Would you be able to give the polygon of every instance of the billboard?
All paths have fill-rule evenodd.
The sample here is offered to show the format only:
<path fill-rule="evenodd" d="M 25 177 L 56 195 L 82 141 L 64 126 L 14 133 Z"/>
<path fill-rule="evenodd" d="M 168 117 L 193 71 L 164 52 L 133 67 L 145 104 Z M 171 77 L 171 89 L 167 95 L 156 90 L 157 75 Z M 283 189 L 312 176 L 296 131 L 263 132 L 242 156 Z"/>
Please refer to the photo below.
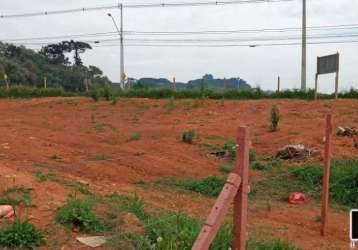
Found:
<path fill-rule="evenodd" d="M 317 62 L 317 74 L 325 74 L 334 73 L 339 71 L 339 53 L 331 55 L 320 57 L 318 57 Z"/>

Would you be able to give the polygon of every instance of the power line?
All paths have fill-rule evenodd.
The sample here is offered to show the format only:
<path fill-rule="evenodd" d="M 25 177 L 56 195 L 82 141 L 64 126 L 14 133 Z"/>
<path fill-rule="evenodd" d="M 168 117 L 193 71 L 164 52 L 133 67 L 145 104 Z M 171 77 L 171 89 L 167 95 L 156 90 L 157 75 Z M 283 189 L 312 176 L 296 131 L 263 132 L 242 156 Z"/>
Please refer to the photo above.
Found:
<path fill-rule="evenodd" d="M 288 2 L 297 1 L 295 0 L 233 0 L 229 1 L 213 1 L 191 2 L 164 3 L 133 4 L 122 4 L 123 8 L 131 9 L 138 8 L 147 8 L 168 7 L 194 7 L 199 6 L 222 5 L 246 4 L 261 3 L 265 3 Z M 53 15 L 74 13 L 96 11 L 103 10 L 120 9 L 121 5 L 119 2 L 118 4 L 105 6 L 89 7 L 78 8 L 70 9 L 56 10 L 37 12 L 26 13 L 12 14 L 4 14 L 0 15 L 0 18 L 4 19 L 7 18 L 20 18 L 40 16 L 44 16 Z"/>
<path fill-rule="evenodd" d="M 176 39 L 159 39 L 155 38 L 151 39 L 141 38 L 129 38 L 125 39 L 127 46 L 132 42 L 151 43 L 208 43 L 229 42 L 233 43 L 234 42 L 257 42 L 280 41 L 298 40 L 301 38 L 298 36 L 277 36 L 275 37 L 242 37 L 220 38 L 205 38 L 183 39 L 184 38 Z M 308 39 L 318 39 L 341 38 L 351 38 L 358 37 L 358 33 L 354 33 L 350 34 L 327 34 L 315 35 L 307 36 Z M 90 43 L 103 43 L 114 42 L 119 41 L 119 38 L 115 38 L 111 39 L 105 39 L 87 40 L 83 40 L 83 42 Z M 29 42 L 13 43 L 19 45 L 46 45 L 49 43 L 44 41 L 42 42 Z"/>
<path fill-rule="evenodd" d="M 283 33 L 288 32 L 299 31 L 302 29 L 299 27 L 287 27 L 283 28 L 271 28 L 249 29 L 227 30 L 212 30 L 190 31 L 136 31 L 132 30 L 124 31 L 125 36 L 137 36 L 156 35 L 160 36 L 169 35 L 169 36 L 174 35 L 174 36 L 179 35 L 220 35 L 246 33 Z M 50 40 L 70 38 L 95 37 L 118 36 L 117 32 L 108 31 L 108 32 L 87 33 L 79 34 L 64 35 L 54 36 L 30 37 L 24 38 L 12 38 L 0 40 L 3 42 L 29 41 L 38 40 Z M 340 25 L 320 26 L 313 26 L 307 27 L 308 30 L 317 31 L 347 30 L 351 30 L 358 29 L 358 24 L 344 24 Z"/>
<path fill-rule="evenodd" d="M 203 44 L 129 44 L 125 46 L 136 47 L 205 47 L 203 48 L 212 47 L 218 48 L 225 47 L 261 47 L 282 46 L 294 46 L 301 45 L 300 41 L 293 43 L 277 43 L 255 44 L 217 44 L 213 45 Z M 358 43 L 358 40 L 348 40 L 344 41 L 336 41 L 314 42 L 307 42 L 307 44 L 315 45 L 328 44 L 343 44 Z M 109 45 L 102 45 L 92 46 L 96 48 L 107 47 L 117 47 L 120 45 L 116 44 L 111 44 Z"/>

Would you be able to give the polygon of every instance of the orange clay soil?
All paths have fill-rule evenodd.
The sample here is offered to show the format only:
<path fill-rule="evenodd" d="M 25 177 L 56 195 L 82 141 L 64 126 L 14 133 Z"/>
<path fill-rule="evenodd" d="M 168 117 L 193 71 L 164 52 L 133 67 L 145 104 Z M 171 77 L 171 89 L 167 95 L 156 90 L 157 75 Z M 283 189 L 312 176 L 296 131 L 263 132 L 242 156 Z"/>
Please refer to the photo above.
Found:
<path fill-rule="evenodd" d="M 223 101 L 207 100 L 175 100 L 172 104 L 170 100 L 121 99 L 115 106 L 105 101 L 95 102 L 86 98 L 45 98 L 26 100 L 0 100 L 1 121 L 0 126 L 0 186 L 3 190 L 14 185 L 22 185 L 33 188 L 33 202 L 36 206 L 27 211 L 31 220 L 42 228 L 54 223 L 55 210 L 64 204 L 70 191 L 59 184 L 49 181 L 38 183 L 33 173 L 39 169 L 52 170 L 64 178 L 88 183 L 92 191 L 104 194 L 116 191 L 123 194 L 131 194 L 135 191 L 143 197 L 147 203 L 174 210 L 179 209 L 183 212 L 205 218 L 215 200 L 174 190 L 143 190 L 134 184 L 139 181 L 150 181 L 166 177 L 197 178 L 220 174 L 217 160 L 209 158 L 199 144 L 219 144 L 235 138 L 237 127 L 245 125 L 250 128 L 253 147 L 258 154 L 275 154 L 280 147 L 292 143 L 302 143 L 323 150 L 323 141 L 325 125 L 325 114 L 332 112 L 334 116 L 334 127 L 341 126 L 358 127 L 358 102 L 354 100 L 322 101 L 317 102 L 296 100 Z M 311 201 L 299 208 L 282 202 L 273 203 L 269 211 L 264 203 L 257 202 L 249 205 L 249 226 L 251 234 L 261 238 L 272 236 L 288 240 L 305 249 L 346 249 L 348 245 L 348 214 L 335 209 L 330 214 L 328 237 L 322 238 L 319 234 L 319 223 L 315 219 L 320 212 L 319 203 Z M 333 158 L 350 158 L 358 155 L 358 150 L 353 147 L 352 139 L 333 136 Z M 282 116 L 278 131 L 273 133 L 269 131 L 270 108 L 274 104 L 279 105 Z M 69 249 L 79 246 L 75 241 L 73 235 L 64 232 L 56 238 L 61 249 Z M 191 145 L 181 142 L 180 137 L 184 130 L 194 130 L 200 137 Z M 259 173 L 250 173 L 252 179 L 259 178 Z M 62 237 L 64 242 L 57 240 Z M 104 156 L 105 160 L 98 160 Z"/>

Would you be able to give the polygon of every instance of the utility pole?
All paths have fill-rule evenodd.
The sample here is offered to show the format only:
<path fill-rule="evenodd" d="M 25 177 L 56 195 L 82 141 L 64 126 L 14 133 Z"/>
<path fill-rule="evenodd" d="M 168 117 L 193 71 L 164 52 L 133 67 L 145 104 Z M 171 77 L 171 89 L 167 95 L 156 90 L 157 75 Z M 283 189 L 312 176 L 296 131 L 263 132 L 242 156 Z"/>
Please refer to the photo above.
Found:
<path fill-rule="evenodd" d="M 124 46 L 123 41 L 124 43 L 123 30 L 123 5 L 121 4 L 119 5 L 120 13 L 120 29 L 118 26 L 114 18 L 111 13 L 108 13 L 108 16 L 111 17 L 111 18 L 116 29 L 120 37 L 120 82 L 121 88 L 124 88 L 125 81 L 124 64 Z"/>
<path fill-rule="evenodd" d="M 302 28 L 302 56 L 301 75 L 301 89 L 302 91 L 306 91 L 306 57 L 307 53 L 306 48 L 307 44 L 306 27 L 306 0 L 302 0 L 303 5 Z"/>
<path fill-rule="evenodd" d="M 122 88 L 124 88 L 125 80 L 124 61 L 124 45 L 123 28 L 123 4 L 120 4 L 120 13 L 121 17 L 120 30 L 120 48 L 121 66 L 120 65 L 121 82 Z"/>
<path fill-rule="evenodd" d="M 280 77 L 281 76 L 278 76 L 277 87 L 277 93 L 281 92 L 280 91 L 280 84 L 281 86 L 280 82 L 281 84 Z"/>

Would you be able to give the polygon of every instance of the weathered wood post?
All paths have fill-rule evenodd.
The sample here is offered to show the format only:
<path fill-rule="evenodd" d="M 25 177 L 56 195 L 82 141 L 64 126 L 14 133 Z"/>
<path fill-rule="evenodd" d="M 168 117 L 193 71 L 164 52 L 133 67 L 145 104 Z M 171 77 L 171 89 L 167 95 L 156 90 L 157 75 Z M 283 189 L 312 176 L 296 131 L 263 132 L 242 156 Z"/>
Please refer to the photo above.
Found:
<path fill-rule="evenodd" d="M 338 51 L 337 53 L 337 65 L 335 81 L 335 99 L 338 99 L 338 89 L 339 87 L 338 88 L 339 84 L 339 67 L 340 69 L 339 65 L 340 57 Z"/>
<path fill-rule="evenodd" d="M 173 77 L 173 89 L 176 90 L 176 79 L 177 78 Z"/>
<path fill-rule="evenodd" d="M 238 129 L 237 142 L 238 146 L 237 151 L 237 158 L 236 167 L 233 172 L 236 173 L 241 177 L 241 185 L 237 194 L 234 199 L 234 233 L 233 250 L 246 250 L 247 232 L 247 220 L 248 198 L 249 186 L 248 179 L 249 157 L 249 147 L 250 143 L 249 134 L 249 130 L 245 127 L 241 127 Z"/>
<path fill-rule="evenodd" d="M 277 93 L 281 92 L 280 91 L 280 85 L 281 81 L 280 80 L 280 76 L 278 76 L 277 89 Z"/>
<path fill-rule="evenodd" d="M 45 75 L 43 82 L 44 80 L 44 87 L 46 90 L 47 86 L 47 77 Z"/>
<path fill-rule="evenodd" d="M 323 180 L 322 201 L 321 222 L 322 223 L 321 228 L 321 235 L 325 237 L 328 218 L 328 214 L 329 192 L 329 183 L 330 173 L 331 151 L 331 146 L 332 124 L 332 116 L 333 115 L 329 114 L 326 117 L 326 122 L 325 143 L 324 168 Z"/>

